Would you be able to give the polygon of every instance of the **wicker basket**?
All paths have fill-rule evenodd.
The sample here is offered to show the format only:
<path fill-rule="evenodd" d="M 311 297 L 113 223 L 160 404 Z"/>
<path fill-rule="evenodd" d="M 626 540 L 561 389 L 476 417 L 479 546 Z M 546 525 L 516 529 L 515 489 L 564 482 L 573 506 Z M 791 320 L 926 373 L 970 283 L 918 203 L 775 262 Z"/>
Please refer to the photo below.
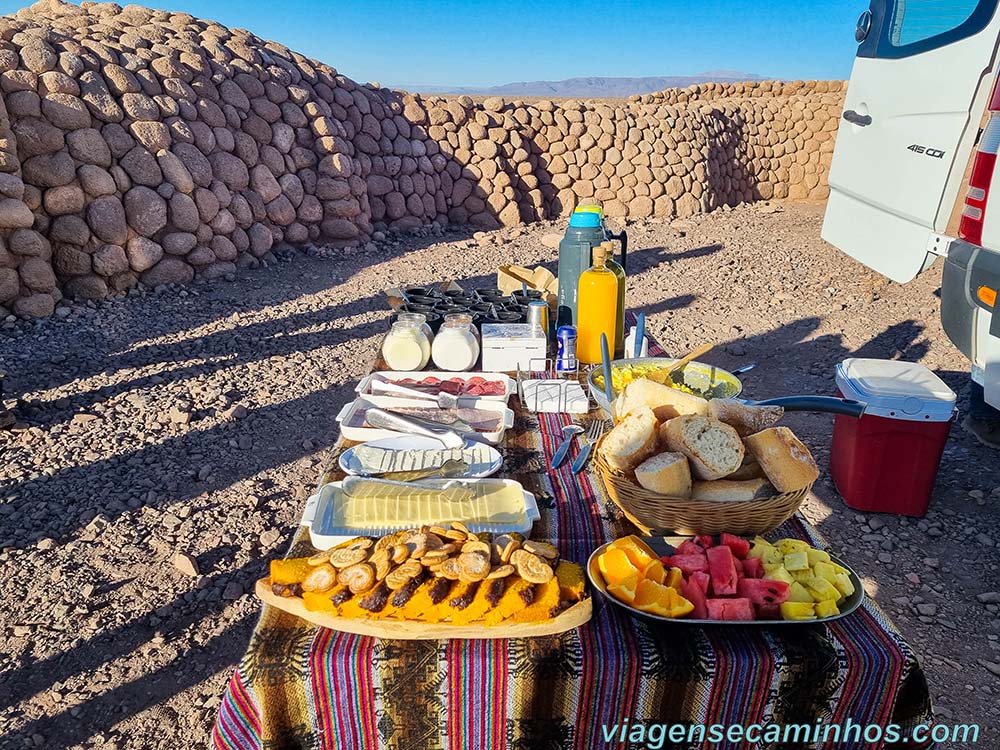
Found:
<path fill-rule="evenodd" d="M 758 500 L 735 502 L 719 502 L 670 497 L 647 490 L 639 485 L 634 478 L 611 468 L 603 458 L 599 444 L 595 447 L 593 464 L 603 483 L 607 495 L 632 523 L 645 533 L 664 531 L 671 531 L 683 535 L 714 534 L 725 532 L 742 535 L 763 534 L 777 527 L 796 512 L 811 489 L 811 485 L 796 491 Z"/>

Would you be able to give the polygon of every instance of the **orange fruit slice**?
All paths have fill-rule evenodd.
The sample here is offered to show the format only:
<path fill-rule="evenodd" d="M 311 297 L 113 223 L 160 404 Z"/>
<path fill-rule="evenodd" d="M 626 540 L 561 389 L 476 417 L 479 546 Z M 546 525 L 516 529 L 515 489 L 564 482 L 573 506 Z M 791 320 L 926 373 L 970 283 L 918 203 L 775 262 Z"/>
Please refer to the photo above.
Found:
<path fill-rule="evenodd" d="M 621 584 L 612 584 L 607 587 L 607 591 L 618 600 L 627 604 L 632 605 L 636 594 L 637 582 L 634 580 Z"/>
<path fill-rule="evenodd" d="M 680 593 L 683 582 L 683 576 L 682 571 L 678 568 L 671 568 L 667 574 L 665 580 L 660 582 Z"/>
<path fill-rule="evenodd" d="M 664 617 L 673 618 L 683 617 L 694 609 L 693 604 L 684 598 L 673 588 L 647 580 L 643 580 L 638 585 L 631 605 L 639 610 Z"/>
<path fill-rule="evenodd" d="M 649 562 L 642 571 L 644 578 L 659 584 L 666 584 L 668 576 L 667 571 L 660 560 L 654 559 Z"/>
<path fill-rule="evenodd" d="M 614 548 L 609 548 L 598 557 L 598 566 L 608 586 L 621 584 L 631 580 L 633 589 L 641 575 L 641 569 L 635 566 L 624 551 Z"/>
<path fill-rule="evenodd" d="M 640 570 L 644 569 L 649 563 L 652 560 L 658 559 L 658 557 L 648 545 L 639 538 L 633 535 L 614 540 L 609 546 L 609 548 L 623 551 L 627 555 L 633 566 Z"/>

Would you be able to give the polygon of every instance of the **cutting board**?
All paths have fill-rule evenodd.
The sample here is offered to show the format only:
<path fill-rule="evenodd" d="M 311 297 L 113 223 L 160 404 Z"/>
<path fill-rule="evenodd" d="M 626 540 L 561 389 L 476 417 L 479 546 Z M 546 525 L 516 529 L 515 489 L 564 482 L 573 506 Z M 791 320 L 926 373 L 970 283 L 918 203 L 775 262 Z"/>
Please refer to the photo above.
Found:
<path fill-rule="evenodd" d="M 257 597 L 265 603 L 320 626 L 339 631 L 388 639 L 409 640 L 476 639 L 520 638 L 553 635 L 573 629 L 589 621 L 592 615 L 592 598 L 588 597 L 564 610 L 555 618 L 531 623 L 501 624 L 489 627 L 475 624 L 456 625 L 385 619 L 342 618 L 325 612 L 307 610 L 301 597 L 280 597 L 271 590 L 270 579 L 266 577 L 257 581 L 255 591 Z"/>

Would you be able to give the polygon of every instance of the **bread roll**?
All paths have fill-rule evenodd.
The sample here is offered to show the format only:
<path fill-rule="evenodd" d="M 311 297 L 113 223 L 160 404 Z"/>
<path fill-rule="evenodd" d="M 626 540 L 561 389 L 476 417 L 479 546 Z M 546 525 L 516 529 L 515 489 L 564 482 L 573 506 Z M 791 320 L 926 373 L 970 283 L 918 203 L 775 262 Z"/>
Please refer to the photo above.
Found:
<path fill-rule="evenodd" d="M 740 481 L 762 478 L 765 476 L 763 470 L 752 453 L 748 452 L 744 455 L 743 461 L 738 469 L 724 478 L 729 480 Z"/>
<path fill-rule="evenodd" d="M 773 486 L 782 493 L 795 491 L 811 485 L 819 477 L 819 469 L 808 448 L 786 427 L 773 427 L 744 438 L 744 442 L 748 450 L 756 459 Z"/>
<path fill-rule="evenodd" d="M 678 416 L 699 414 L 704 415 L 708 414 L 709 403 L 706 399 L 647 379 L 637 379 L 627 385 L 615 400 L 613 407 L 614 415 L 620 418 L 637 409 L 645 407 L 652 409 L 657 419 L 663 422 Z"/>
<path fill-rule="evenodd" d="M 739 481 L 727 479 L 693 482 L 691 499 L 723 502 L 734 502 L 747 501 L 769 497 L 776 494 L 775 488 L 764 478 Z"/>
<path fill-rule="evenodd" d="M 712 399 L 708 404 L 708 415 L 733 427 L 741 437 L 745 437 L 776 425 L 784 413 L 784 408 L 780 406 L 772 406 L 745 404 L 734 399 Z"/>
<path fill-rule="evenodd" d="M 661 443 L 668 450 L 682 453 L 690 460 L 693 477 L 703 480 L 718 479 L 734 472 L 740 467 L 745 453 L 743 444 L 735 429 L 710 417 L 693 415 L 677 417 L 662 425 L 659 432 Z"/>
<path fill-rule="evenodd" d="M 687 498 L 691 496 L 692 480 L 688 459 L 682 453 L 665 452 L 653 456 L 635 468 L 635 476 L 638 483 L 647 490 L 677 498 Z"/>
<path fill-rule="evenodd" d="M 602 456 L 613 469 L 627 473 L 657 451 L 657 422 L 650 408 L 642 408 L 631 413 L 612 430 L 602 442 L 600 450 Z"/>

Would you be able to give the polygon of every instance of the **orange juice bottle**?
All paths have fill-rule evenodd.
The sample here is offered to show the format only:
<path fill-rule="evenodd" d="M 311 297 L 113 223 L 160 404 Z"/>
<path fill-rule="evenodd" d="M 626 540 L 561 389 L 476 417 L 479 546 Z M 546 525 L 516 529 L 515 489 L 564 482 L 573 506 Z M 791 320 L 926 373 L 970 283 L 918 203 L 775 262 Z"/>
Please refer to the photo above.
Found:
<path fill-rule="evenodd" d="M 605 265 L 608 249 L 604 244 L 593 248 L 594 265 L 580 276 L 578 288 L 577 323 L 577 358 L 581 363 L 596 364 L 602 361 L 600 338 L 603 332 L 606 336 L 610 347 L 614 347 L 617 324 L 618 294 L 618 277 Z"/>

